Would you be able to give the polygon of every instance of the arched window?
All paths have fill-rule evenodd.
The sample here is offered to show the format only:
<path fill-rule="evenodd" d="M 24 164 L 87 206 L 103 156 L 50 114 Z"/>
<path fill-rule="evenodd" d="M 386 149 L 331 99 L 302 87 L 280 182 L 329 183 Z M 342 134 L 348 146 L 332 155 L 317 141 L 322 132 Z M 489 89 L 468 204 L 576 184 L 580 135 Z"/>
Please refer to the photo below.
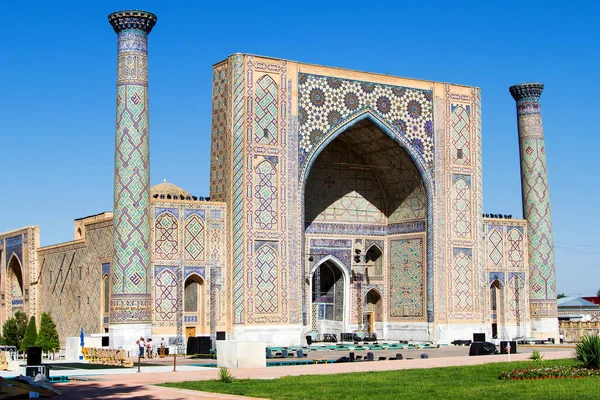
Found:
<path fill-rule="evenodd" d="M 502 290 L 501 284 L 498 280 L 494 280 L 490 286 L 490 309 L 492 312 L 496 312 L 501 302 L 500 294 L 501 288 Z"/>
<path fill-rule="evenodd" d="M 202 307 L 200 303 L 203 299 L 202 298 L 202 289 L 203 283 L 200 278 L 195 276 L 191 276 L 186 279 L 184 286 L 184 312 L 196 312 Z"/>
<path fill-rule="evenodd" d="M 103 277 L 103 293 L 104 309 L 104 313 L 107 314 L 109 313 L 110 291 L 109 282 L 108 276 Z"/>
<path fill-rule="evenodd" d="M 366 258 L 367 272 L 369 276 L 383 276 L 382 259 L 383 261 L 382 253 L 378 246 L 372 245 L 368 250 L 366 254 Z"/>

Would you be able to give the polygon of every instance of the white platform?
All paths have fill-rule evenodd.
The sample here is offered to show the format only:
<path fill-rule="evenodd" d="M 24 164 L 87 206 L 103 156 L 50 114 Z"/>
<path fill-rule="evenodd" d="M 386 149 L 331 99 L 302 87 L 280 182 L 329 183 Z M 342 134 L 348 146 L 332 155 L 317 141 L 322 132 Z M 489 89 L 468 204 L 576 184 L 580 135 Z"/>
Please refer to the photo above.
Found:
<path fill-rule="evenodd" d="M 243 325 L 233 325 L 232 339 L 240 341 L 260 341 L 265 342 L 267 346 L 299 346 L 303 344 L 303 339 L 304 339 L 302 327 L 301 325 L 253 325 L 249 326 Z"/>
<path fill-rule="evenodd" d="M 216 342 L 217 344 L 217 367 L 236 368 L 262 368 L 266 367 L 266 349 L 265 342 L 261 341 L 224 341 L 220 340 Z"/>

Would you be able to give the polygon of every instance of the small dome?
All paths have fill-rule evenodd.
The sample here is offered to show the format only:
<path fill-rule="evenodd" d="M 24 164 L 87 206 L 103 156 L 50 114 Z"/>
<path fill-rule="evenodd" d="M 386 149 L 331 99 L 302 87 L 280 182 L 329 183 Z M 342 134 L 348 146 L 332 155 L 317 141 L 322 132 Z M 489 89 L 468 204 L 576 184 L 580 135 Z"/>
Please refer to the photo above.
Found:
<path fill-rule="evenodd" d="M 192 195 L 188 192 L 181 188 L 165 180 L 163 182 L 153 186 L 150 189 L 150 198 L 164 198 L 182 200 L 187 199 L 191 199 Z"/>

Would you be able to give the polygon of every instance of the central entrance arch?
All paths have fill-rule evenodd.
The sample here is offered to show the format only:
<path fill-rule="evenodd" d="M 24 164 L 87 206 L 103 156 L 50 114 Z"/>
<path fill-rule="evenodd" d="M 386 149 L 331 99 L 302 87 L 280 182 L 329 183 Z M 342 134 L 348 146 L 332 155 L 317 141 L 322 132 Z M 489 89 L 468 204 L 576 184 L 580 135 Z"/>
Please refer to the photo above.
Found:
<path fill-rule="evenodd" d="M 325 255 L 336 254 L 353 275 L 350 287 L 351 296 L 362 300 L 355 302 L 360 305 L 366 297 L 366 289 L 374 283 L 382 288 L 382 322 L 399 321 L 412 321 L 431 322 L 433 318 L 433 277 L 432 270 L 433 216 L 432 185 L 430 176 L 406 142 L 370 113 L 366 112 L 345 124 L 327 137 L 311 155 L 301 176 L 304 234 L 302 243 L 311 276 L 307 280 L 312 288 L 315 255 L 318 260 Z M 360 330 L 365 328 L 361 307 L 351 308 L 354 302 L 350 300 L 351 310 L 350 328 Z M 415 253 L 408 271 L 400 266 L 405 253 Z M 312 312 L 312 289 L 305 296 L 311 299 L 306 305 L 307 311 Z M 316 241 L 329 248 L 315 248 Z M 412 241 L 411 234 L 419 239 L 417 246 Z"/>

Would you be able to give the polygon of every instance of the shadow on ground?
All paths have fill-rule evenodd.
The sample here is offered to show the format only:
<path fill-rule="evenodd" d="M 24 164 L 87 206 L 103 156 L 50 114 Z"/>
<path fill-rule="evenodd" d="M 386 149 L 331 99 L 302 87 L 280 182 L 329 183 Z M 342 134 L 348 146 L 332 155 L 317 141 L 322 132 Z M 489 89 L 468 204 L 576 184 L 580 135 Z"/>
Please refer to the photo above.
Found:
<path fill-rule="evenodd" d="M 75 383 L 55 384 L 53 386 L 62 392 L 63 396 L 58 397 L 64 399 L 82 400 L 93 399 L 135 399 L 144 400 L 179 399 L 186 399 L 187 397 L 182 395 L 178 396 L 171 392 L 168 395 L 163 388 L 151 385 L 136 385 L 116 384 L 91 382 L 85 383 Z"/>

